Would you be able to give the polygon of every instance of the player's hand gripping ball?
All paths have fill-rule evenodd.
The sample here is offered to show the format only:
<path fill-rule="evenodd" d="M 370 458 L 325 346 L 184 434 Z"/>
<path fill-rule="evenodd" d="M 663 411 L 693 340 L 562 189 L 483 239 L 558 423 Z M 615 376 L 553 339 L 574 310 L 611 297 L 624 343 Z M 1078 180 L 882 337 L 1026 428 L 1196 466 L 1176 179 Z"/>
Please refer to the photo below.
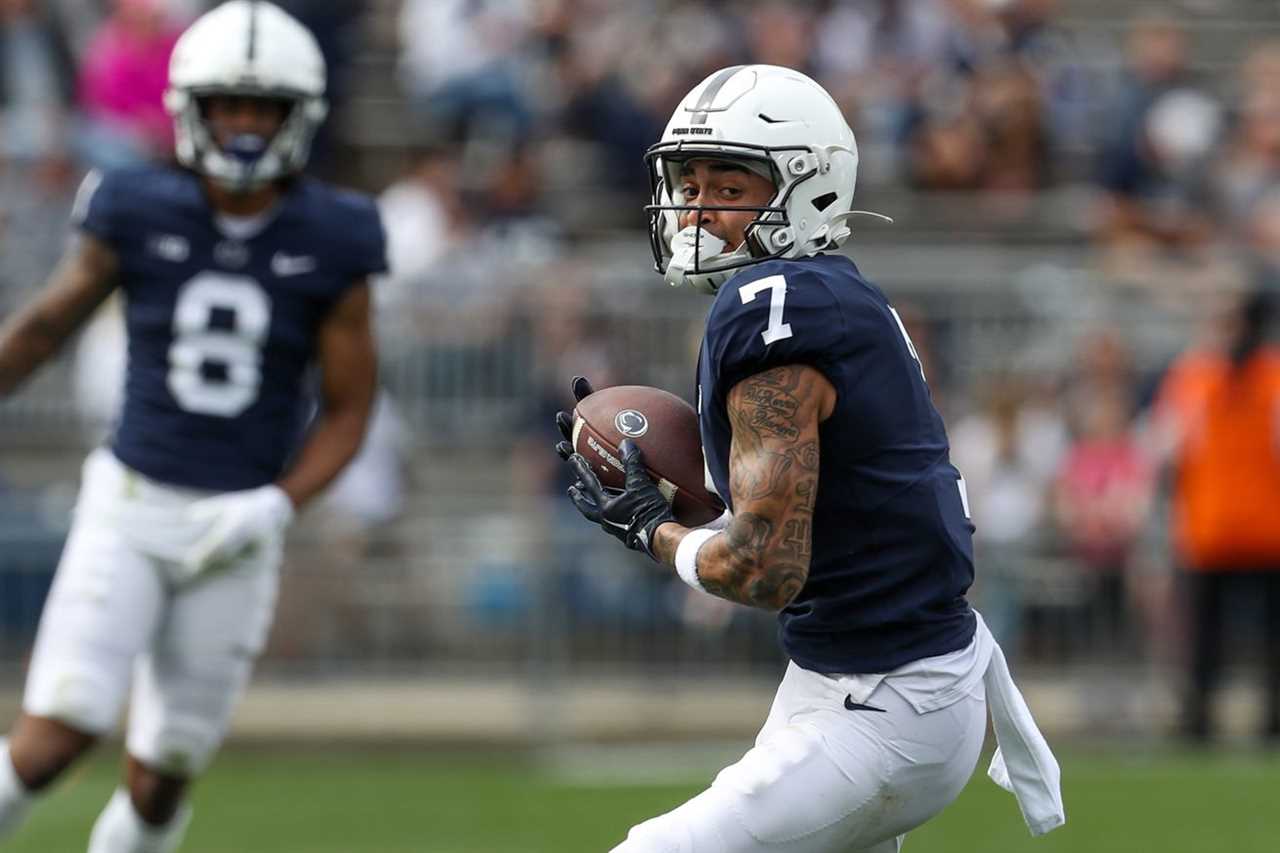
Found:
<path fill-rule="evenodd" d="M 595 391 L 584 377 L 574 377 L 572 388 L 577 405 L 572 413 L 560 412 L 556 421 L 565 440 L 557 450 L 580 455 L 606 491 L 624 489 L 626 466 L 620 447 L 625 439 L 636 444 L 649 474 L 680 524 L 694 528 L 720 518 L 725 508 L 722 501 L 705 487 L 705 471 L 697 414 L 687 402 L 668 392 L 647 386 L 616 386 Z"/>

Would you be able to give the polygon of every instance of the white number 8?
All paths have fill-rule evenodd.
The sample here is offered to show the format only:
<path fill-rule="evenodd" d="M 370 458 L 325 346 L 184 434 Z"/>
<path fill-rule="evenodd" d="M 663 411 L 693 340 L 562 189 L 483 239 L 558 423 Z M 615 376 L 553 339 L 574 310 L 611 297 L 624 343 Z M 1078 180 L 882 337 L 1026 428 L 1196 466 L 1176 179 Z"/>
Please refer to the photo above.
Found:
<path fill-rule="evenodd" d="M 187 411 L 230 418 L 239 415 L 257 399 L 261 381 L 262 350 L 270 325 L 271 305 L 269 297 L 257 281 L 248 277 L 206 272 L 196 276 L 183 285 L 177 297 L 173 320 L 173 342 L 169 350 L 168 386 L 176 401 Z M 212 381 L 202 370 L 209 362 L 224 365 L 226 373 L 224 381 Z M 214 309 L 232 311 L 233 319 L 227 328 L 214 328 Z"/>

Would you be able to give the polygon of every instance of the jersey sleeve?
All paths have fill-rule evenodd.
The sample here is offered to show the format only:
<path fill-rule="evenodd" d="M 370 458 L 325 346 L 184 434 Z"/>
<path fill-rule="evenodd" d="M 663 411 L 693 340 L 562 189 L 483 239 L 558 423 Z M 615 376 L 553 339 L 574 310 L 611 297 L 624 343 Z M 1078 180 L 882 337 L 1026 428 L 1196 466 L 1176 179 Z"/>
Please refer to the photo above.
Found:
<path fill-rule="evenodd" d="M 349 208 L 343 227 L 347 247 L 344 260 L 351 281 L 386 272 L 388 268 L 386 240 L 380 212 L 371 197 L 351 195 L 347 200 Z"/>
<path fill-rule="evenodd" d="M 734 276 L 718 294 L 708 320 L 706 342 L 717 384 L 726 391 L 748 376 L 788 364 L 805 364 L 820 370 L 834 383 L 843 346 L 848 339 L 844 315 L 827 285 L 817 273 L 794 265 L 766 263 L 752 268 L 752 277 Z"/>
<path fill-rule="evenodd" d="M 75 227 L 96 237 L 109 244 L 117 244 L 122 234 L 123 224 L 120 220 L 119 206 L 117 202 L 117 182 L 111 174 L 94 169 L 86 174 L 77 192 L 72 209 L 71 220 Z"/>

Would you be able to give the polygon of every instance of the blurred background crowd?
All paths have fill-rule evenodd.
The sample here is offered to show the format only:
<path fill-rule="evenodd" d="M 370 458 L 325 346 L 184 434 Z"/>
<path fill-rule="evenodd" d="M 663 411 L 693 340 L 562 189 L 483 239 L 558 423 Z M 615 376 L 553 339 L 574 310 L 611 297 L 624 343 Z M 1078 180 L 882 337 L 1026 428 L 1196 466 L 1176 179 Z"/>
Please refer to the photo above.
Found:
<path fill-rule="evenodd" d="M 276 0 L 314 30 L 329 61 L 331 115 L 312 162 L 319 175 L 379 194 L 393 271 L 376 285 L 385 391 L 363 456 L 297 536 L 267 671 L 431 671 L 638 672 L 775 673 L 779 665 L 768 618 L 697 596 L 586 528 L 563 498 L 550 414 L 566 404 L 568 377 L 583 372 L 597 384 L 652 383 L 689 397 L 705 301 L 666 289 L 651 270 L 641 208 L 649 191 L 642 159 L 682 95 L 715 68 L 751 61 L 798 67 L 822 82 L 844 108 L 861 149 L 858 206 L 893 216 L 893 226 L 866 219 L 846 248 L 907 320 L 969 486 L 981 565 L 974 599 L 1010 653 L 1031 673 L 1071 674 L 1090 701 L 1075 722 L 1147 730 L 1183 712 L 1184 732 L 1207 730 L 1206 712 L 1178 701 L 1187 671 L 1202 696 L 1229 662 L 1270 665 L 1272 690 L 1280 693 L 1280 642 L 1259 615 L 1280 626 L 1280 592 L 1226 588 L 1226 645 L 1208 641 L 1222 626 L 1185 606 L 1186 574 L 1227 567 L 1280 578 L 1280 540 L 1241 557 L 1188 546 L 1197 499 L 1178 490 L 1220 489 L 1243 468 L 1259 471 L 1251 501 L 1280 520 L 1267 479 L 1280 430 L 1237 439 L 1241 452 L 1207 461 L 1213 485 L 1184 482 L 1189 423 L 1212 422 L 1170 366 L 1186 350 L 1219 354 L 1226 376 L 1266 349 L 1270 292 L 1280 291 L 1280 8 L 1253 0 L 1197 0 L 1147 5 L 1087 0 L 681 0 Z M 168 53 L 183 25 L 208 5 L 200 0 L 0 0 L 0 316 L 31 295 L 62 248 L 73 191 L 84 171 L 166 156 L 173 138 L 161 103 Z M 1 408 L 0 639 L 17 655 L 29 639 L 83 447 L 105 433 L 115 404 L 121 356 L 119 319 L 109 310 L 83 335 L 75 353 Z M 1257 381 L 1262 406 L 1280 403 L 1269 373 Z"/>

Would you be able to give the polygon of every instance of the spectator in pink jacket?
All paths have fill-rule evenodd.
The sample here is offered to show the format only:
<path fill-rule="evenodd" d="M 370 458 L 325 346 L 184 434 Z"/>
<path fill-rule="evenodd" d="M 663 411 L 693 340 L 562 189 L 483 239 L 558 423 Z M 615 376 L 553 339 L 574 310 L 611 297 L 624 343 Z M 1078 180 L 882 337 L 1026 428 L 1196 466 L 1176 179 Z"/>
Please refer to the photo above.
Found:
<path fill-rule="evenodd" d="M 1085 574 L 1085 586 L 1088 595 L 1087 640 L 1110 658 L 1131 651 L 1137 637 L 1131 627 L 1130 603 L 1143 597 L 1129 565 L 1150 509 L 1152 474 L 1146 454 L 1131 430 L 1129 401 L 1121 389 L 1097 388 L 1079 401 L 1080 435 L 1059 466 L 1054 498 L 1055 516 L 1064 539 Z"/>
<path fill-rule="evenodd" d="M 172 147 L 172 124 L 163 106 L 163 93 L 167 84 L 169 56 L 181 30 L 169 18 L 164 0 L 113 0 L 111 13 L 91 39 L 82 62 L 79 84 L 79 95 L 85 118 L 86 155 L 91 165 L 110 168 L 149 158 L 167 155 Z"/>

